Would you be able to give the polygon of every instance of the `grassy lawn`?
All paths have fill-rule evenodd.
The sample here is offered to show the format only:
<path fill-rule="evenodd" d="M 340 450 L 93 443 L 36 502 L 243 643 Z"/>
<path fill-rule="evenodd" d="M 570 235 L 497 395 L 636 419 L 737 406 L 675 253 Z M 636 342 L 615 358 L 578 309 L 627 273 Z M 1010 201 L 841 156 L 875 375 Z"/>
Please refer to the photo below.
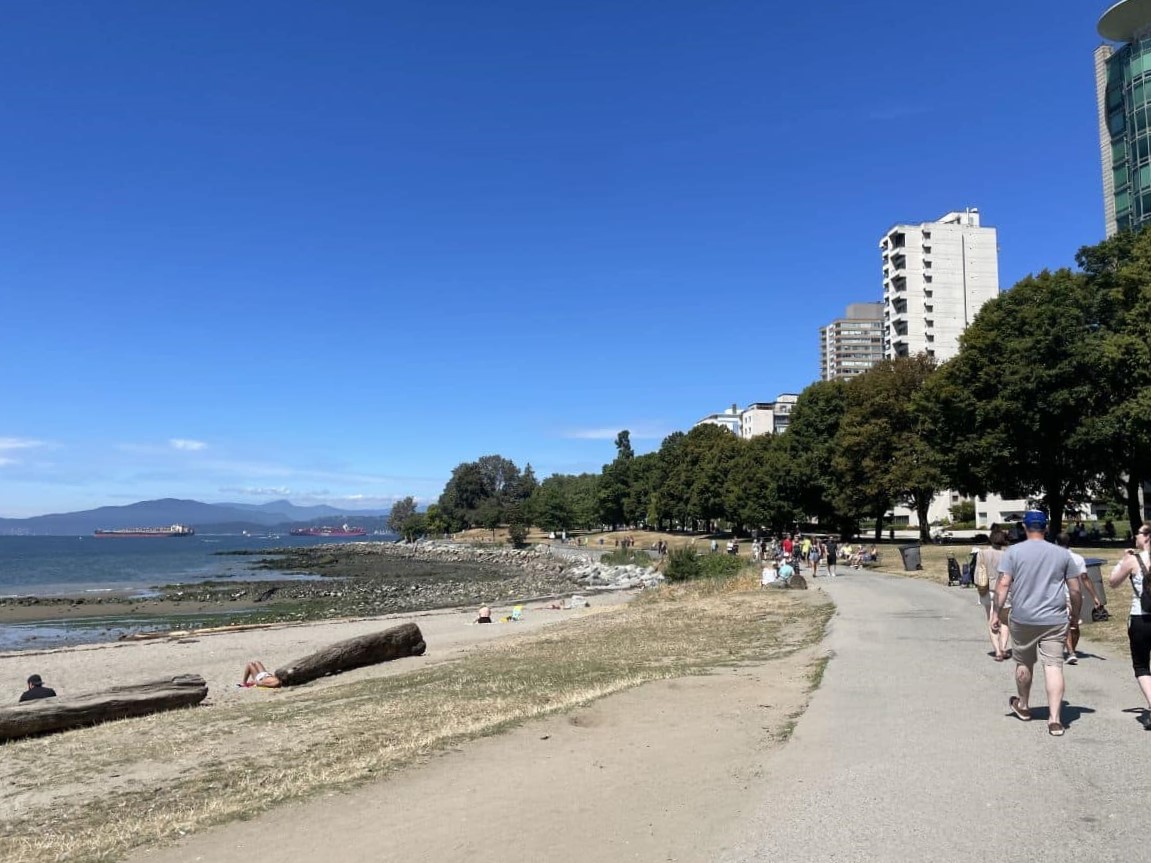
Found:
<path fill-rule="evenodd" d="M 451 746 L 655 680 L 704 673 L 718 666 L 785 657 L 820 639 L 833 608 L 821 593 L 759 590 L 756 578 L 749 575 L 649 590 L 629 604 L 529 635 L 485 645 L 459 661 L 417 671 L 313 692 L 306 687 L 267 694 L 260 702 L 211 706 L 123 721 L 2 746 L 6 762 L 34 767 L 31 774 L 12 773 L 0 792 L 0 858 L 8 863 L 116 860 L 132 849 L 169 840 L 208 826 L 255 815 L 274 805 L 373 780 Z M 816 686 L 822 666 L 809 672 Z"/>

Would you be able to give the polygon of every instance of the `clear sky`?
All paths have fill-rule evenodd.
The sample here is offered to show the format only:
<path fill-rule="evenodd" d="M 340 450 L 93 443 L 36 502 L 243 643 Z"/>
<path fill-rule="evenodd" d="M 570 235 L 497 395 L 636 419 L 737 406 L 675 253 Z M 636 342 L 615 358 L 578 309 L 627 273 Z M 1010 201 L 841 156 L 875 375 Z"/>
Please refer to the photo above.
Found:
<path fill-rule="evenodd" d="M 970 0 L 962 4 L 873 2 L 774 3 L 763 0 L 580 0 L 576 2 L 381 0 L 194 2 L 5 2 L 0 59 L 0 516 L 24 516 L 160 497 L 374 506 L 408 494 L 433 501 L 456 463 L 497 452 L 540 474 L 597 470 L 614 456 L 614 433 L 628 427 L 638 453 L 709 413 L 798 391 L 819 377 L 818 330 L 852 303 L 882 298 L 878 241 L 889 226 L 975 205 L 999 232 L 1002 286 L 1038 269 L 1072 264 L 1077 247 L 1102 240 L 1103 221 L 1092 59 L 1101 2 Z"/>

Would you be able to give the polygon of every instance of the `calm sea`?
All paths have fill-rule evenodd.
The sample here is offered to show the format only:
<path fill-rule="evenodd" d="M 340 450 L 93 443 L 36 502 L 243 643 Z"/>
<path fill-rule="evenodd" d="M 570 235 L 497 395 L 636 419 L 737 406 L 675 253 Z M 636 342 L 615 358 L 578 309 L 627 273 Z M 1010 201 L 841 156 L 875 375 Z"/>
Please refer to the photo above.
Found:
<path fill-rule="evenodd" d="M 259 558 L 218 555 L 221 551 L 254 550 L 313 545 L 340 540 L 285 536 L 274 538 L 261 537 L 196 535 L 178 538 L 97 538 L 90 536 L 0 536 L 0 596 L 77 594 L 122 591 L 146 594 L 154 587 L 175 583 L 189 583 L 217 578 L 264 579 L 282 576 L 266 571 L 253 572 L 248 569 Z"/>
<path fill-rule="evenodd" d="M 333 538 L 214 536 L 197 536 L 182 538 L 125 538 L 0 536 L 0 596 L 97 595 L 116 591 L 145 596 L 161 585 L 225 578 L 256 580 L 310 577 L 297 574 L 249 570 L 259 557 L 218 555 L 223 550 L 255 550 L 312 545 L 343 541 Z M 41 649 L 114 640 L 127 633 L 144 629 L 170 627 L 170 620 L 134 614 L 127 616 L 88 617 L 37 623 L 0 625 L 0 651 Z"/>

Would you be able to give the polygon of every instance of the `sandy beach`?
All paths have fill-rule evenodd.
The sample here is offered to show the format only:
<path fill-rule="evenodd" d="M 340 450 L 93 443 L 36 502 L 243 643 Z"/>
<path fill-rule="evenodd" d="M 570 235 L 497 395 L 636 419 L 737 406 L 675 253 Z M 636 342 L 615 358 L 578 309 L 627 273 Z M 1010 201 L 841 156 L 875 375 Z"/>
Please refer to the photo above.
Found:
<path fill-rule="evenodd" d="M 632 594 L 619 592 L 590 597 L 591 607 L 571 610 L 550 610 L 545 602 L 526 605 L 523 619 L 517 623 L 473 624 L 476 609 L 449 609 L 357 619 L 281 624 L 265 628 L 150 641 L 125 641 L 40 651 L 28 650 L 0 653 L 0 698 L 13 704 L 25 686 L 27 676 L 36 672 L 61 695 L 77 694 L 184 673 L 200 674 L 210 686 L 206 706 L 238 699 L 280 694 L 265 690 L 258 693 L 237 687 L 246 661 L 257 658 L 272 668 L 299 658 L 332 643 L 411 621 L 420 626 L 429 648 L 424 656 L 360 669 L 309 685 L 316 687 L 405 672 L 463 655 L 471 646 L 517 634 L 522 634 L 627 601 Z M 492 606 L 497 620 L 511 613 L 509 606 Z"/>

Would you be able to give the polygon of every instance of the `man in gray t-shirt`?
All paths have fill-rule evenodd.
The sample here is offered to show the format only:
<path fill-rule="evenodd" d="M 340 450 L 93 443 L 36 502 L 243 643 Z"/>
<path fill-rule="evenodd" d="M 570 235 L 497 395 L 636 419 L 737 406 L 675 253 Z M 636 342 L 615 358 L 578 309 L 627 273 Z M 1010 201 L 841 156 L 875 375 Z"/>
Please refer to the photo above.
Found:
<path fill-rule="evenodd" d="M 1065 688 L 1063 673 L 1063 645 L 1067 635 L 1068 621 L 1066 586 L 1071 602 L 1071 619 L 1078 620 L 1081 602 L 1079 575 L 1067 551 L 1045 540 L 1047 517 L 1042 511 L 1027 511 L 1024 520 L 1027 539 L 1009 548 L 1001 557 L 994 603 L 996 612 L 1005 605 L 1008 595 L 1011 599 L 1010 628 L 1013 644 L 1012 655 L 1016 662 L 1015 676 L 1018 694 L 1008 701 L 1012 711 L 1021 720 L 1030 720 L 1029 698 L 1036 659 L 1042 659 L 1050 715 L 1047 729 L 1052 736 L 1061 736 L 1065 730 L 1060 720 L 1060 710 Z M 997 617 L 993 614 L 993 631 L 997 625 Z"/>

